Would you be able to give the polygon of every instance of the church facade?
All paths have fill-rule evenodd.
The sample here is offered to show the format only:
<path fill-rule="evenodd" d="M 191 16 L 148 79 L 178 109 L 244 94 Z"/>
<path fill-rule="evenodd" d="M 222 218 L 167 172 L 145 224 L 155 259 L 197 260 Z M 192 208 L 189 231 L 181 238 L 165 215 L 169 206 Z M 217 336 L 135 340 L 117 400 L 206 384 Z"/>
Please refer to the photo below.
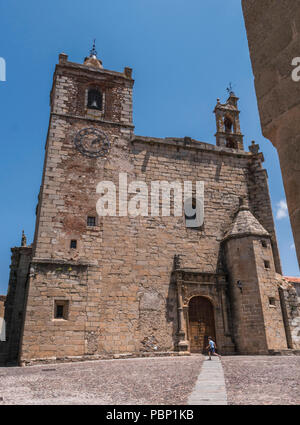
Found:
<path fill-rule="evenodd" d="M 281 268 L 268 187 L 267 171 L 262 166 L 264 158 L 254 141 L 246 152 L 239 122 L 238 98 L 231 90 L 225 104 L 218 100 L 214 111 L 217 125 L 216 145 L 200 142 L 187 137 L 162 139 L 135 135 L 132 119 L 132 69 L 126 68 L 121 73 L 105 69 L 93 50 L 82 64 L 70 62 L 66 54 L 60 54 L 54 74 L 50 100 L 50 116 L 42 181 L 36 213 L 35 241 L 29 247 L 23 234 L 21 246 L 13 248 L 9 287 L 5 305 L 6 341 L 0 343 L 0 360 L 25 365 L 41 362 L 64 361 L 103 358 L 115 356 L 159 354 L 186 354 L 204 351 L 209 336 L 215 338 L 220 354 L 263 354 L 300 348 L 296 335 L 299 329 L 292 325 L 299 312 L 294 289 L 281 277 Z M 202 205 L 204 216 L 197 226 L 188 226 L 190 217 L 183 212 L 181 216 L 156 214 L 131 215 L 121 214 L 99 216 L 97 209 L 99 182 L 108 181 L 114 183 L 119 193 L 119 173 L 126 174 L 127 182 L 142 181 L 150 187 L 153 181 L 178 182 L 203 182 Z M 120 212 L 119 198 L 118 192 L 116 210 Z"/>

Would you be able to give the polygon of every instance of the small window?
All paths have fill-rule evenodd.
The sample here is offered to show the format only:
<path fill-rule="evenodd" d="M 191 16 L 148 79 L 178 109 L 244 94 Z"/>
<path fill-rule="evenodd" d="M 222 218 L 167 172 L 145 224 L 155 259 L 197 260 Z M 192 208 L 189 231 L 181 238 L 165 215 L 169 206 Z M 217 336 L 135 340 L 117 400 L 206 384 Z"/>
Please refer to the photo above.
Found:
<path fill-rule="evenodd" d="M 68 318 L 69 302 L 65 300 L 57 300 L 55 301 L 54 312 L 54 318 L 57 319 L 62 319 L 67 320 Z"/>
<path fill-rule="evenodd" d="M 267 248 L 267 246 L 268 246 L 266 241 L 265 240 L 261 240 L 261 243 L 262 247 Z"/>
<path fill-rule="evenodd" d="M 63 318 L 64 316 L 64 306 L 62 305 L 57 305 L 56 308 L 56 313 L 55 318 Z"/>
<path fill-rule="evenodd" d="M 269 297 L 269 306 L 276 306 L 276 301 L 274 297 Z"/>
<path fill-rule="evenodd" d="M 89 89 L 88 94 L 88 100 L 87 107 L 90 109 L 102 110 L 102 94 L 99 90 L 95 89 Z"/>
<path fill-rule="evenodd" d="M 70 244 L 70 248 L 72 249 L 76 249 L 77 247 L 77 240 L 71 240 Z"/>
<path fill-rule="evenodd" d="M 270 269 L 270 262 L 266 260 L 264 260 L 264 265 L 265 269 Z"/>
<path fill-rule="evenodd" d="M 95 227 L 96 225 L 96 217 L 92 216 L 88 216 L 87 219 L 87 226 L 91 227 Z"/>

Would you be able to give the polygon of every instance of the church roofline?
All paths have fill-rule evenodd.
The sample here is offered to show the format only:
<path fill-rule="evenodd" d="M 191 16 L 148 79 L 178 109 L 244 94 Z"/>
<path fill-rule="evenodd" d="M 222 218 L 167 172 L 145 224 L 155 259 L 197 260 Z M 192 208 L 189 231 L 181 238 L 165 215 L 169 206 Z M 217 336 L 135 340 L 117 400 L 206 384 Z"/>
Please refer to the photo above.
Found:
<path fill-rule="evenodd" d="M 170 138 L 172 137 L 160 138 L 150 137 L 133 135 L 130 143 L 143 143 L 151 145 L 152 144 L 162 144 L 175 147 L 180 147 L 188 149 L 206 151 L 217 153 L 221 155 L 227 155 L 232 156 L 249 158 L 253 157 L 253 153 L 242 150 L 238 150 L 230 148 L 222 147 L 217 146 L 211 143 L 198 141 L 189 137 L 181 138 Z"/>
<path fill-rule="evenodd" d="M 59 54 L 59 63 L 56 64 L 55 72 L 61 68 L 68 68 L 72 70 L 76 70 L 82 72 L 92 73 L 96 75 L 95 76 L 103 74 L 109 75 L 122 78 L 133 82 L 135 81 L 131 78 L 132 69 L 128 67 L 124 67 L 124 71 L 122 72 L 114 71 L 102 68 L 98 68 L 79 63 L 71 62 L 67 60 L 68 56 L 64 54 Z"/>

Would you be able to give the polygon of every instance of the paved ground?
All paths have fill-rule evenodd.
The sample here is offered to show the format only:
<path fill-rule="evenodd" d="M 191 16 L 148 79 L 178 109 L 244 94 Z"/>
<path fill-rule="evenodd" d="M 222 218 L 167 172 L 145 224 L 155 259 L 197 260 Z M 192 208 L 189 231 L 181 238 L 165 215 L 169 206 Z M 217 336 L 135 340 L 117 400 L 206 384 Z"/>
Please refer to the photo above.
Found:
<path fill-rule="evenodd" d="M 288 356 L 223 356 L 221 362 L 216 357 L 209 361 L 198 355 L 187 357 L 165 357 L 96 361 L 79 363 L 59 364 L 21 368 L 8 368 L 0 367 L 0 404 L 134 404 L 199 404 L 225 404 L 227 395 L 228 404 L 300 404 L 300 357 Z M 225 374 L 226 391 L 224 383 Z"/>
<path fill-rule="evenodd" d="M 218 358 L 212 357 L 211 361 L 204 361 L 198 378 L 195 387 L 188 400 L 188 404 L 193 405 L 227 405 L 227 398 L 226 389 L 223 370 L 221 362 Z"/>
<path fill-rule="evenodd" d="M 225 379 L 227 391 L 228 404 L 241 405 L 251 405 L 255 404 L 264 405 L 283 405 L 300 404 L 300 356 L 242 356 L 228 357 L 222 356 L 222 363 L 225 374 Z"/>
<path fill-rule="evenodd" d="M 198 355 L 187 357 L 167 357 L 95 361 L 79 363 L 37 366 L 22 368 L 0 368 L 0 404 L 102 404 L 175 404 L 186 404 L 189 395 L 192 391 L 198 378 L 203 360 L 203 356 Z"/>

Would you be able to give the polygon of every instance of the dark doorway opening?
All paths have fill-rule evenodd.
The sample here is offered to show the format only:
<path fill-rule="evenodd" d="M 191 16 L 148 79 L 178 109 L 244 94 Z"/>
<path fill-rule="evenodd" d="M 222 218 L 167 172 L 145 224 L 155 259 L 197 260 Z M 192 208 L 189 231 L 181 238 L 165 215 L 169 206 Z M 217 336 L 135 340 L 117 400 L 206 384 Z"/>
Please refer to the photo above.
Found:
<path fill-rule="evenodd" d="M 209 299 L 200 296 L 196 296 L 191 299 L 189 303 L 189 308 L 188 312 L 189 316 L 189 329 L 190 351 L 193 353 L 204 353 L 208 344 L 208 337 L 211 336 L 215 340 L 215 330 L 214 315 L 213 306 Z"/>

